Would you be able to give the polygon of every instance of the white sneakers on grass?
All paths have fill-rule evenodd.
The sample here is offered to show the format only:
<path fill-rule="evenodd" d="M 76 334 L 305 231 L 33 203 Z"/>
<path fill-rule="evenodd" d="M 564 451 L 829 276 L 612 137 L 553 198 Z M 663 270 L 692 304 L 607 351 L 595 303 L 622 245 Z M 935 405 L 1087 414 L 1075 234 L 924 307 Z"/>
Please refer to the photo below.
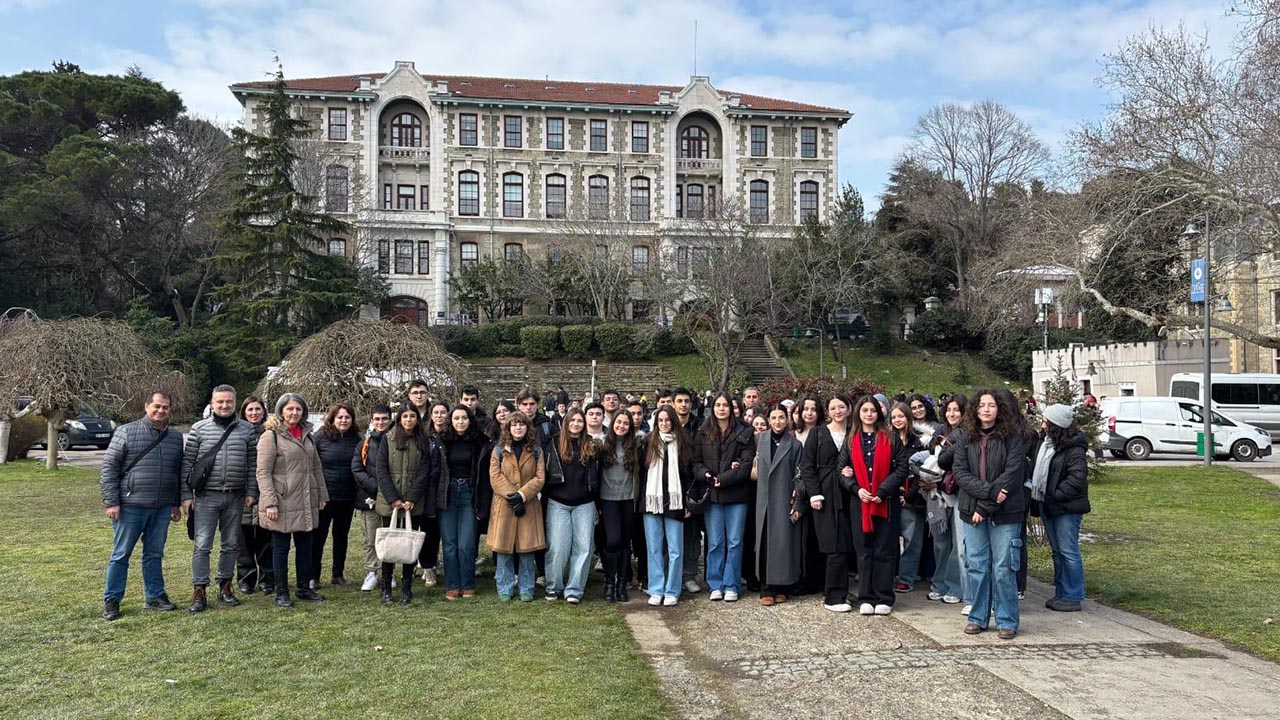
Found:
<path fill-rule="evenodd" d="M 425 587 L 434 587 L 437 583 L 436 572 L 434 568 L 423 568 L 423 579 Z"/>
<path fill-rule="evenodd" d="M 378 582 L 377 573 L 373 572 L 369 572 L 366 576 L 361 586 L 360 590 L 363 592 L 370 592 L 376 587 Z"/>

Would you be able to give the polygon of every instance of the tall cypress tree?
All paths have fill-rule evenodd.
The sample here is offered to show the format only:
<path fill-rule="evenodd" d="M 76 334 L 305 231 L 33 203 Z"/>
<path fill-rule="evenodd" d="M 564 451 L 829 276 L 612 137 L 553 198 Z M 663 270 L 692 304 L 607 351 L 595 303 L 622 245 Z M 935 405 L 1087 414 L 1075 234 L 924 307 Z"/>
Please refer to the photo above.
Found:
<path fill-rule="evenodd" d="M 272 91 L 261 107 L 263 135 L 239 127 L 233 131 L 233 139 L 242 155 L 236 172 L 234 201 L 220 225 L 223 242 L 212 260 L 219 266 L 225 282 L 213 293 L 228 369 L 241 380 L 253 380 L 266 366 L 279 361 L 297 342 L 332 322 L 353 314 L 362 300 L 358 266 L 347 258 L 327 255 L 327 239 L 347 232 L 350 226 L 333 216 L 316 210 L 316 201 L 295 185 L 295 171 L 299 158 L 292 143 L 314 132 L 303 119 L 291 116 L 282 69 L 277 70 Z"/>

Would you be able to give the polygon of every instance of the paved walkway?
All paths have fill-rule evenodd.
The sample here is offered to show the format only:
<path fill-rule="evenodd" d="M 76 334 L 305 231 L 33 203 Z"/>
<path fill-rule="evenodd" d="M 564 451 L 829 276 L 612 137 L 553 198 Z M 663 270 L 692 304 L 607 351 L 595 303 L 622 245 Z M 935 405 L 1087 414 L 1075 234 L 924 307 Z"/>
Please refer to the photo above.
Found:
<path fill-rule="evenodd" d="M 977 636 L 964 636 L 960 607 L 927 601 L 923 590 L 900 596 L 893 616 L 886 618 L 824 612 L 817 597 L 806 597 L 767 609 L 750 597 L 736 604 L 710 603 L 704 594 L 675 608 L 650 608 L 639 599 L 621 607 L 636 638 L 656 669 L 666 692 L 681 718 L 829 718 L 870 717 L 1175 720 L 1280 718 L 1280 666 L 1226 648 L 1223 644 L 1088 601 L 1083 612 L 1059 614 L 1042 607 L 1052 588 L 1034 581 L 1022 605 L 1022 630 L 1015 641 L 999 641 L 993 631 Z"/>

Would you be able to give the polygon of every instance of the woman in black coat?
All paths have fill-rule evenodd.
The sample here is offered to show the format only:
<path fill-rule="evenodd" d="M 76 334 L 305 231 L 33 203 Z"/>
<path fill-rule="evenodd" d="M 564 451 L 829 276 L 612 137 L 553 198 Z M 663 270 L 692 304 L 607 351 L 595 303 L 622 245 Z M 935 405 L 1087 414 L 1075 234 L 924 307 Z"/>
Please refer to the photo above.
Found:
<path fill-rule="evenodd" d="M 329 495 L 329 503 L 320 511 L 319 524 L 312 535 L 312 590 L 318 587 L 325 543 L 331 527 L 333 535 L 333 558 L 331 582 L 335 586 L 349 584 L 345 577 L 345 565 L 350 531 L 354 515 L 357 487 L 351 465 L 353 454 L 363 439 L 354 427 L 354 412 L 349 406 L 339 403 L 330 407 L 319 430 L 313 436 Z"/>
<path fill-rule="evenodd" d="M 843 394 L 836 394 L 827 402 L 827 422 L 811 429 L 805 443 L 801 466 L 802 483 L 819 548 L 826 557 L 826 568 L 824 584 L 824 608 L 834 612 L 849 612 L 852 608 L 848 602 L 848 554 L 853 548 L 849 510 L 852 506 L 848 489 L 840 481 L 840 457 L 848 454 L 848 419 L 852 406 L 852 400 Z"/>
<path fill-rule="evenodd" d="M 710 600 L 736 601 L 740 595 L 744 536 L 749 504 L 755 491 L 749 475 L 756 450 L 753 431 L 734 416 L 733 400 L 727 393 L 720 393 L 712 400 L 712 416 L 704 422 L 695 443 L 693 465 L 695 476 L 709 482 L 711 489 L 705 519 L 707 542 L 706 580 L 710 586 Z"/>
<path fill-rule="evenodd" d="M 768 428 L 756 436 L 757 447 L 753 475 L 756 479 L 756 513 L 753 531 L 756 541 L 759 577 L 762 581 L 760 600 L 762 605 L 769 606 L 786 601 L 793 588 L 801 579 L 803 526 L 798 523 L 809 506 L 802 489 L 796 487 L 795 476 L 804 447 L 789 433 L 788 411 L 783 405 L 774 405 L 767 413 Z"/>
<path fill-rule="evenodd" d="M 1049 609 L 1064 612 L 1079 611 L 1084 597 L 1084 570 L 1079 547 L 1079 532 L 1083 515 L 1091 510 L 1088 494 L 1087 438 L 1077 427 L 1071 406 L 1058 404 L 1047 407 L 1043 412 L 1044 441 L 1040 445 L 1032 476 L 1031 495 L 1039 510 L 1052 551 L 1055 594 L 1046 604 Z"/>

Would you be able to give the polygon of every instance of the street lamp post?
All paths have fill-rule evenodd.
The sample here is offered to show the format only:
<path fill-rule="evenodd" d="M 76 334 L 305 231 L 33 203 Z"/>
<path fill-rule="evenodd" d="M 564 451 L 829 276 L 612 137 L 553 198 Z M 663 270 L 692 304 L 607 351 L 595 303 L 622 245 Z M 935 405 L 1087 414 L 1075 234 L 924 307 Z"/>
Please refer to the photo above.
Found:
<path fill-rule="evenodd" d="M 1211 244 L 1208 212 L 1205 212 L 1204 243 L 1204 280 L 1203 297 L 1204 303 L 1203 365 L 1202 398 L 1203 432 L 1203 466 L 1211 466 L 1213 457 L 1212 414 L 1212 398 L 1211 337 L 1212 288 L 1211 281 Z M 1201 234 L 1194 223 L 1190 223 L 1182 235 L 1193 238 Z"/>
<path fill-rule="evenodd" d="M 1048 348 L 1049 308 L 1053 301 L 1053 291 L 1051 287 L 1036 288 L 1035 295 L 1035 303 L 1040 307 L 1040 318 L 1043 323 L 1043 330 L 1042 349 L 1047 353 Z"/>

